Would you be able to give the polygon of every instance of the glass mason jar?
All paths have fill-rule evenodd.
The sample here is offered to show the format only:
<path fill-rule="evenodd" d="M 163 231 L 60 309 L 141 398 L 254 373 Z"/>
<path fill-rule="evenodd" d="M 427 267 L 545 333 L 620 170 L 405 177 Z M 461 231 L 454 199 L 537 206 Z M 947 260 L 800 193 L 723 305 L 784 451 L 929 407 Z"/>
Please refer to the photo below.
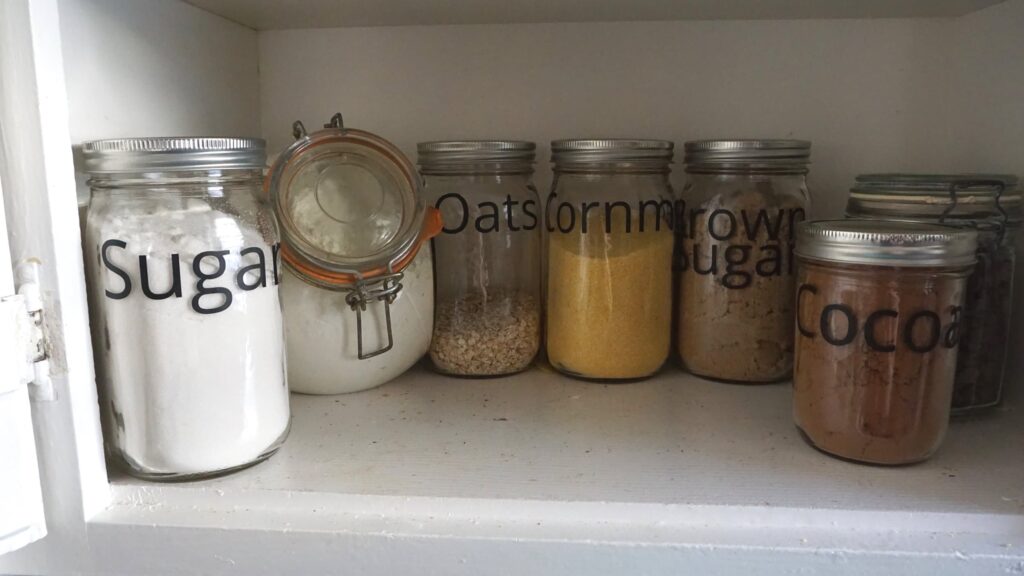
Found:
<path fill-rule="evenodd" d="M 967 280 L 975 262 L 976 232 L 966 229 L 917 223 L 858 220 L 816 221 L 800 227 L 798 234 L 797 325 L 793 402 L 795 423 L 808 441 L 822 451 L 846 459 L 877 464 L 907 464 L 927 459 L 939 447 L 948 425 Z"/>
<path fill-rule="evenodd" d="M 611 140 L 562 140 L 551 142 L 555 178 L 546 204 L 544 220 L 547 232 L 547 260 L 546 339 L 549 362 L 559 371 L 575 377 L 604 380 L 644 379 L 658 371 L 668 356 L 671 332 L 673 228 L 673 194 L 669 179 L 673 143 L 659 140 Z"/>
<path fill-rule="evenodd" d="M 445 224 L 440 235 L 433 239 L 435 278 L 435 317 L 430 356 L 434 368 L 443 373 L 460 376 L 500 376 L 528 369 L 539 349 L 541 324 L 540 273 L 541 230 L 539 197 L 532 183 L 535 143 L 515 141 L 441 141 L 418 144 L 418 153 L 427 201 L 440 211 Z"/>
<path fill-rule="evenodd" d="M 1022 217 L 1022 199 L 1015 176 L 978 174 L 948 175 L 872 174 L 859 176 L 850 194 L 846 211 L 848 217 L 915 221 L 965 226 L 978 231 L 978 259 L 968 284 L 953 397 L 953 414 L 959 414 L 995 406 L 1001 402 L 1010 333 L 1010 319 L 1012 311 L 1015 247 Z"/>
<path fill-rule="evenodd" d="M 429 240 L 441 230 L 440 217 L 435 209 L 427 207 L 421 193 L 420 179 L 408 158 L 389 142 L 369 132 L 344 127 L 339 113 L 323 129 L 308 135 L 299 121 L 292 127 L 296 141 L 277 158 L 268 176 L 268 191 L 282 230 L 281 256 L 285 271 L 281 287 L 291 390 L 311 394 L 333 394 L 353 392 L 378 386 L 404 373 L 424 356 L 429 346 L 433 321 L 434 281 Z"/>
<path fill-rule="evenodd" d="M 793 344 L 792 331 L 795 264 L 793 257 L 796 224 L 805 219 L 809 200 L 806 178 L 811 143 L 799 140 L 704 140 L 685 143 L 687 181 L 682 191 L 678 231 L 681 238 L 677 264 L 679 279 L 677 345 L 682 364 L 693 374 L 718 380 L 749 383 L 773 382 L 788 379 L 792 372 Z"/>
<path fill-rule="evenodd" d="M 289 409 L 279 296 L 278 233 L 272 213 L 259 198 L 265 155 L 263 140 L 231 138 L 147 138 L 88 142 L 82 148 L 92 194 L 87 215 L 85 255 L 89 281 L 97 375 L 108 452 L 132 474 L 157 481 L 210 477 L 255 463 L 270 456 L 282 443 L 289 429 Z"/>

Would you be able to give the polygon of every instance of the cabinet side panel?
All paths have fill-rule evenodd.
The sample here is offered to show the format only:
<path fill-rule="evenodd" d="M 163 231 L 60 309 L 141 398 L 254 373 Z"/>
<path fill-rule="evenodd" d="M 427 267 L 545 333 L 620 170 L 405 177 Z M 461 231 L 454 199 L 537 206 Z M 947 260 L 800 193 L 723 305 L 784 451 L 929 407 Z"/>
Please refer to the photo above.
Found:
<path fill-rule="evenodd" d="M 0 70 L 4 88 L 0 94 L 0 123 L 3 127 L 4 192 L 3 198 L 13 262 L 34 261 L 40 263 L 38 281 L 42 305 L 48 364 L 46 375 L 52 385 L 52 398 L 31 404 L 47 525 L 51 528 L 48 537 L 0 560 L 0 573 L 35 572 L 18 568 L 19 559 L 43 557 L 43 549 L 71 551 L 80 543 L 85 519 L 105 507 L 109 497 L 101 447 L 85 299 L 85 290 L 74 198 L 75 190 L 56 0 L 14 0 L 2 3 L 0 11 Z M 14 562 L 12 570 L 4 563 Z"/>
<path fill-rule="evenodd" d="M 154 0 L 59 0 L 72 142 L 102 138 L 167 135 L 223 135 L 250 136 L 259 134 L 256 32 L 183 3 Z"/>
<path fill-rule="evenodd" d="M 86 535 L 86 521 L 108 504 L 106 476 L 102 454 L 89 340 L 78 216 L 75 206 L 75 174 L 71 147 L 89 139 L 144 135 L 211 134 L 250 135 L 259 134 L 256 32 L 178 1 L 155 0 L 16 0 L 2 5 L 23 12 L 21 19 L 4 21 L 18 32 L 0 36 L 0 42 L 18 53 L 11 60 L 26 99 L 0 108 L 18 138 L 15 150 L 20 158 L 12 187 L 18 189 L 5 199 L 15 259 L 32 256 L 42 259 L 44 286 L 57 344 L 53 378 L 58 401 L 33 406 L 48 525 L 52 528 L 47 538 L 0 559 L 0 573 L 94 573 L 91 546 Z M 81 196 L 84 178 L 78 175 L 78 191 Z M 76 442 L 77 458 L 68 452 Z"/>

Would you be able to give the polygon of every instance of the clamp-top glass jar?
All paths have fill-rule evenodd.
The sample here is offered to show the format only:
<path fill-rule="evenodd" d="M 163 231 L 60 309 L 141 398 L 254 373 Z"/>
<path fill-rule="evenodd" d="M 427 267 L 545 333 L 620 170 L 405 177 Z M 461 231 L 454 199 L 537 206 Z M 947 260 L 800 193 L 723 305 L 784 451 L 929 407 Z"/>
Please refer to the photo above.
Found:
<path fill-rule="evenodd" d="M 691 373 L 719 380 L 749 383 L 773 382 L 788 378 L 793 368 L 793 298 L 795 267 L 793 256 L 796 224 L 805 219 L 809 200 L 806 178 L 811 143 L 799 140 L 705 140 L 685 143 L 687 182 L 683 190 L 680 222 L 677 231 L 681 238 L 677 267 L 680 271 L 677 344 L 682 363 Z"/>
<path fill-rule="evenodd" d="M 970 227 L 978 232 L 978 259 L 968 283 L 952 406 L 954 414 L 996 406 L 1001 402 L 1010 331 L 1016 239 L 1022 220 L 1022 196 L 1015 176 L 982 174 L 938 175 L 904 174 L 873 174 L 859 176 L 850 194 L 846 211 L 848 217 L 915 221 L 947 224 Z"/>
<path fill-rule="evenodd" d="M 615 380 L 646 378 L 659 370 L 668 356 L 671 335 L 673 224 L 673 193 L 668 179 L 674 144 L 665 140 L 559 140 L 551 143 L 555 178 L 544 210 L 548 249 L 547 300 L 547 354 L 552 365 L 563 373 L 588 379 Z"/>
<path fill-rule="evenodd" d="M 441 372 L 461 376 L 498 376 L 522 371 L 531 364 L 539 349 L 541 320 L 540 275 L 541 228 L 539 198 L 531 181 L 536 144 L 522 141 L 439 141 L 418 144 L 419 159 L 427 200 L 441 212 L 445 224 L 441 234 L 433 239 L 436 290 L 435 321 L 430 353 L 433 366 Z"/>
<path fill-rule="evenodd" d="M 258 199 L 266 149 L 262 140 L 238 138 L 139 138 L 84 143 L 83 154 L 92 192 L 86 220 L 85 247 L 97 374 L 108 452 L 133 475 L 156 480 L 178 480 L 213 476 L 258 462 L 272 454 L 287 436 L 289 416 L 281 310 L 278 295 L 278 233 L 271 210 Z"/>
<path fill-rule="evenodd" d="M 437 210 L 427 207 L 420 192 L 420 180 L 411 162 L 391 143 L 371 133 L 344 127 L 339 113 L 321 130 L 308 135 L 299 121 L 292 127 L 296 140 L 275 162 L 268 177 L 269 192 L 282 229 L 281 257 L 285 268 L 282 287 L 289 375 L 293 391 L 316 394 L 353 392 L 378 386 L 405 372 L 426 353 L 430 341 L 433 318 L 433 274 L 429 239 L 440 231 L 441 223 Z"/>

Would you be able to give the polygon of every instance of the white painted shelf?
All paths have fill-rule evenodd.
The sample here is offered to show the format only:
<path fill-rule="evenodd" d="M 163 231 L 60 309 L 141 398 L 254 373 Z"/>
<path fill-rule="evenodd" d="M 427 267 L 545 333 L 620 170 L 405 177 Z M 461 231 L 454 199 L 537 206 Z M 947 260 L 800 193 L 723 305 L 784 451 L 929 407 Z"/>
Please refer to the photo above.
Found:
<path fill-rule="evenodd" d="M 652 381 L 614 385 L 577 382 L 542 368 L 505 379 L 471 380 L 446 378 L 418 369 L 379 389 L 350 395 L 327 397 L 292 395 L 293 429 L 283 449 L 266 463 L 228 477 L 198 483 L 157 485 L 120 476 L 111 479 L 115 505 L 95 519 L 89 529 L 116 541 L 119 531 L 150 527 L 182 526 L 318 533 L 327 539 L 357 533 L 585 542 L 638 543 L 654 546 L 771 550 L 771 554 L 862 555 L 862 562 L 888 555 L 915 559 L 914 571 L 935 569 L 926 559 L 949 562 L 968 557 L 978 560 L 971 569 L 1024 562 L 1024 420 L 1009 406 L 988 417 L 955 423 L 939 455 L 924 464 L 897 468 L 856 465 L 825 456 L 805 444 L 791 422 L 789 385 L 743 386 L 706 382 L 670 367 Z"/>
<path fill-rule="evenodd" d="M 416 0 L 304 0 L 300 2 L 282 2 L 278 0 L 186 0 L 191 4 L 256 30 L 377 26 L 575 22 L 648 21 L 738 19 L 803 19 L 945 17 L 961 16 L 999 3 L 1004 0 L 675 0 L 447 0 L 443 2 Z"/>
<path fill-rule="evenodd" d="M 479 380 L 447 378 L 419 368 L 389 384 L 368 392 L 335 396 L 292 395 L 293 419 L 291 434 L 281 451 L 267 462 L 241 473 L 197 484 L 170 485 L 170 489 L 195 489 L 297 491 L 335 494 L 749 506 L 1001 514 L 1024 515 L 1024 419 L 1010 407 L 984 419 L 954 423 L 940 454 L 922 465 L 893 468 L 858 465 L 831 458 L 807 446 L 792 423 L 790 385 L 746 386 L 708 382 L 670 367 L 652 381 L 609 385 L 583 382 L 560 376 L 545 367 L 508 378 Z M 154 487 L 152 483 L 120 478 L 114 485 Z"/>

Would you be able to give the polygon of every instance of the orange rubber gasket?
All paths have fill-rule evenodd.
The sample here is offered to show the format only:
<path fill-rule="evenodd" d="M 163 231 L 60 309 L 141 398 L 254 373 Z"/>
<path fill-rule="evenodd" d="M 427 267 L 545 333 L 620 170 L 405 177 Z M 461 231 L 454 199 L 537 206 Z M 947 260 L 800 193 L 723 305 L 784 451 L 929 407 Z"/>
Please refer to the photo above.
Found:
<path fill-rule="evenodd" d="M 400 168 L 409 183 L 415 188 L 415 175 L 407 170 L 407 165 L 398 158 L 404 158 L 394 146 L 386 142 L 378 143 L 379 138 L 371 133 L 356 129 L 345 129 L 337 133 L 319 136 L 323 139 L 311 140 L 306 146 L 280 166 L 275 165 L 267 174 L 264 180 L 264 193 L 270 201 L 270 184 L 273 173 L 277 170 L 285 171 L 286 167 L 311 149 L 330 143 L 356 140 L 359 145 L 372 149 L 391 161 Z M 310 263 L 289 247 L 286 242 L 281 242 L 280 258 L 297 273 L 323 284 L 338 286 L 347 286 L 355 284 L 359 277 L 353 274 L 333 272 Z M 394 265 L 392 272 L 400 272 L 416 257 L 423 243 L 438 235 L 442 231 L 443 223 L 440 211 L 432 207 L 428 207 L 425 212 L 421 231 L 411 249 L 399 260 Z M 361 278 L 365 280 L 388 274 L 387 266 L 381 266 L 362 273 Z"/>

